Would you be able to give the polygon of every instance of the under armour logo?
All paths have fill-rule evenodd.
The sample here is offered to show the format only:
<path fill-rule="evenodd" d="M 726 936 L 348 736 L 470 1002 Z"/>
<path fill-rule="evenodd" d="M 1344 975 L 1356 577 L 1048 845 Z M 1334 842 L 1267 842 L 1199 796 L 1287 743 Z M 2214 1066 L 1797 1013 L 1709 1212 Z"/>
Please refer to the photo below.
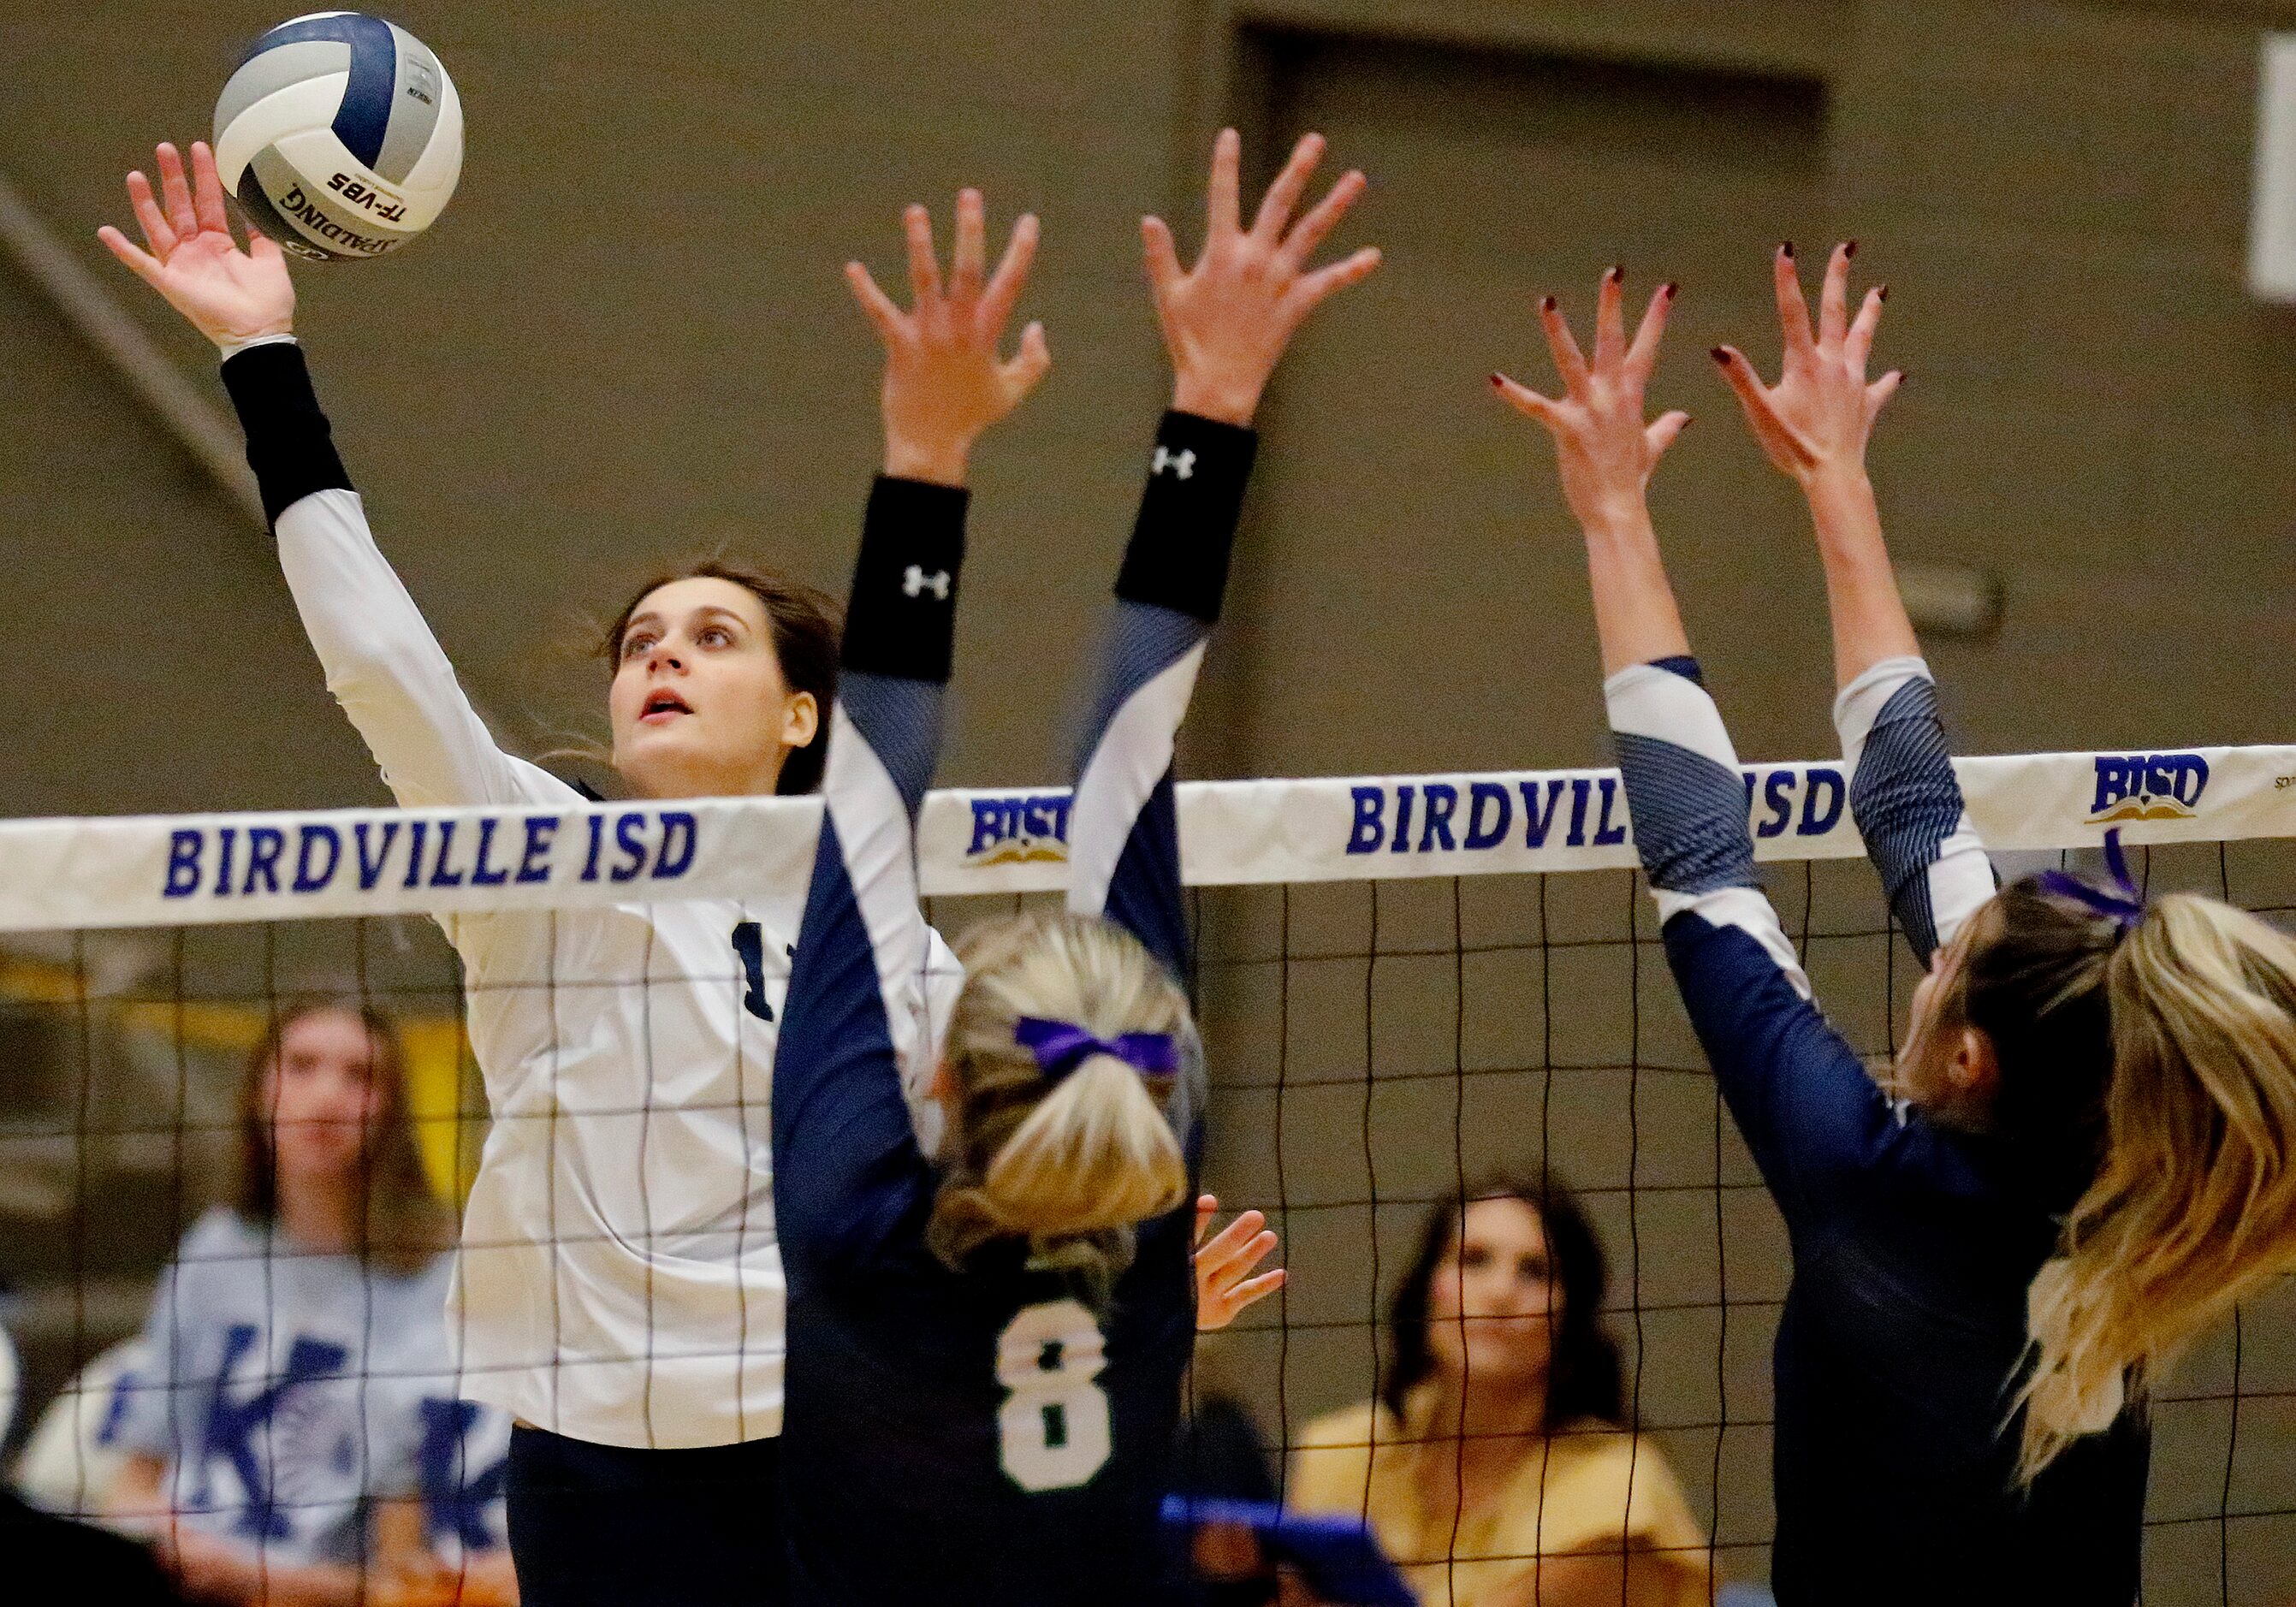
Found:
<path fill-rule="evenodd" d="M 903 593 L 913 598 L 930 589 L 938 600 L 947 601 L 952 578 L 947 570 L 938 570 L 928 576 L 920 566 L 912 564 L 906 569 L 903 582 Z"/>
<path fill-rule="evenodd" d="M 1177 478 L 1184 480 L 1192 478 L 1196 456 L 1193 449 L 1185 449 L 1176 454 L 1164 446 L 1160 445 L 1155 447 L 1152 465 L 1152 476 L 1162 474 L 1169 467 Z"/>

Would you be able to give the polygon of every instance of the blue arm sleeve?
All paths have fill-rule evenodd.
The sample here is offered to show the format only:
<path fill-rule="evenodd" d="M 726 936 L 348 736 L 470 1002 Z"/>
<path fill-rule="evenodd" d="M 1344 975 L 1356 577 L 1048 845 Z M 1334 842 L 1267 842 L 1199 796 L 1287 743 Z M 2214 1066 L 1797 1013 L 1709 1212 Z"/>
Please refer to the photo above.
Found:
<path fill-rule="evenodd" d="M 1142 505 L 1116 586 L 1116 608 L 1078 773 L 1070 829 L 1070 910 L 1111 919 L 1128 928 L 1184 983 L 1190 962 L 1173 791 L 1172 755 L 1210 635 L 1219 615 L 1242 502 L 1256 449 L 1253 431 L 1187 414 L 1168 412 L 1160 423 Z"/>
<path fill-rule="evenodd" d="M 1604 687 L 1637 847 L 1660 909 L 1667 953 L 1689 1016 L 1738 1126 L 1791 1226 L 1800 1232 L 1860 1181 L 1928 1154 L 1927 1127 L 1908 1125 L 1812 1002 L 1808 982 L 1756 876 L 1742 777 L 1726 728 L 1693 660 L 1680 659 L 1633 667 L 1611 677 Z"/>
<path fill-rule="evenodd" d="M 1948 753 L 1935 684 L 1923 660 L 1899 657 L 1875 664 L 1841 692 L 1833 712 L 1850 775 L 1851 813 L 1895 914 L 1923 965 L 1995 891 L 1996 879 L 1989 860 L 1970 822 Z"/>
<path fill-rule="evenodd" d="M 823 787 L 826 808 L 792 968 L 775 1069 L 773 1110 L 776 1227 L 793 1284 L 828 1272 L 865 1271 L 882 1252 L 915 1247 L 931 1196 L 932 1173 L 914 1138 L 900 1073 L 906 1059 L 932 1052 L 924 1004 L 929 933 L 919 906 L 913 824 L 937 762 L 964 541 L 964 492 L 912 481 L 880 480 L 871 497 L 842 645 L 840 685 Z"/>

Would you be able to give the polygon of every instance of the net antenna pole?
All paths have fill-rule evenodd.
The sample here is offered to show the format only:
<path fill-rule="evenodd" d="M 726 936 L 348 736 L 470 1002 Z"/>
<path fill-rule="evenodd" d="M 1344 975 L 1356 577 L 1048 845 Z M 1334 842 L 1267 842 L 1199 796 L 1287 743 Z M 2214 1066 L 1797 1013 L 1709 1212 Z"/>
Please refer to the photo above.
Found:
<path fill-rule="evenodd" d="M 71 328 L 216 488 L 257 529 L 267 531 L 268 524 L 252 475 L 245 465 L 238 432 L 221 411 L 190 381 L 128 311 L 36 211 L 4 174 L 0 174 L 0 247 L 21 274 L 43 292 Z"/>

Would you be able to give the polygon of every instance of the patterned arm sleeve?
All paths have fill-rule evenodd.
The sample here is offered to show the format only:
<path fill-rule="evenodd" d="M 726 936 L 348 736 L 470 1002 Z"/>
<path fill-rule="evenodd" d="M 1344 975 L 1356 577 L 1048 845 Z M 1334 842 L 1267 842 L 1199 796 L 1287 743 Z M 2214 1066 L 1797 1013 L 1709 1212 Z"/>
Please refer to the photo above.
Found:
<path fill-rule="evenodd" d="M 1070 911 L 1112 919 L 1130 930 L 1184 983 L 1190 967 L 1171 774 L 1176 737 L 1220 611 L 1241 506 L 1257 446 L 1253 431 L 1174 411 L 1162 420 L 1137 521 L 1115 586 L 1116 609 L 1079 769 L 1070 827 Z"/>
<path fill-rule="evenodd" d="M 1611 677 L 1604 689 L 1638 849 L 1660 913 L 1665 947 L 1686 1009 L 1737 1124 L 1791 1226 L 1818 1219 L 1841 1184 L 1868 1174 L 1904 1151 L 1905 1126 L 1850 1047 L 1833 1029 L 1811 1000 L 1809 983 L 1758 880 L 1748 825 L 1745 786 L 1729 736 L 1694 660 L 1685 658 L 1635 666 Z"/>
<path fill-rule="evenodd" d="M 825 815 L 792 967 L 775 1064 L 773 1109 L 777 1229 L 792 1278 L 857 1270 L 886 1246 L 911 1242 L 931 1197 L 931 1178 L 903 1094 L 903 1066 L 931 1050 L 923 1006 L 931 939 L 919 904 L 913 824 L 938 760 L 964 539 L 964 492 L 914 481 L 880 479 L 871 496 L 843 640 L 840 676 L 823 788 Z"/>
<path fill-rule="evenodd" d="M 1986 852 L 1971 824 L 1948 754 L 1935 684 L 1923 660 L 1905 656 L 1880 661 L 1843 689 L 1835 701 L 1833 717 L 1850 775 L 1851 813 L 1889 898 L 1918 960 L 1925 966 L 1937 948 L 1949 942 L 1962 923 L 1993 895 L 1997 880 Z"/>

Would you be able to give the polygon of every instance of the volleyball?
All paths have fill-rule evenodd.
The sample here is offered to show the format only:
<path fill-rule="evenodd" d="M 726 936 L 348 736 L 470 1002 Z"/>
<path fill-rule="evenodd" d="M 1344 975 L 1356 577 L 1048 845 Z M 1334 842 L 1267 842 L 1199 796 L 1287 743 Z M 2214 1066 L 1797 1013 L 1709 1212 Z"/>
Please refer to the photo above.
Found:
<path fill-rule="evenodd" d="M 308 14 L 275 27 L 255 40 L 223 89 L 215 111 L 213 146 L 219 176 L 257 228 L 290 252 L 314 260 L 356 260 L 388 255 L 434 223 L 455 189 L 463 155 L 463 123 L 455 88 L 434 53 L 402 28 L 364 13 L 339 11 Z"/>

